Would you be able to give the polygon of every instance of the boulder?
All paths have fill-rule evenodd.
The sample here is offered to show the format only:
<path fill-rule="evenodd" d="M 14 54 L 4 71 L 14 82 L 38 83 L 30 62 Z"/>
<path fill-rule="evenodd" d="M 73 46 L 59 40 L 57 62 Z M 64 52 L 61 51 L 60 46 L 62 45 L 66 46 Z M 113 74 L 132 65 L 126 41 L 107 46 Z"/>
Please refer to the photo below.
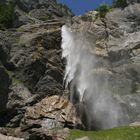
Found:
<path fill-rule="evenodd" d="M 40 130 L 38 129 L 37 131 L 37 129 L 32 131 L 31 133 L 32 133 L 29 137 L 28 139 L 31 140 L 37 139 L 42 140 L 65 140 L 70 134 L 70 130 L 67 128 L 63 128 L 65 129 L 59 129 L 61 130 L 55 129 L 53 129 L 48 132 L 43 131 L 42 129 Z"/>
<path fill-rule="evenodd" d="M 140 122 L 135 122 L 133 123 L 132 123 L 128 126 L 135 127 L 139 127 L 140 126 Z"/>
<path fill-rule="evenodd" d="M 7 136 L 0 134 L 0 139 L 3 140 L 25 140 L 22 138 L 18 138 L 10 136 Z"/>
<path fill-rule="evenodd" d="M 75 139 L 76 140 L 91 140 L 86 136 L 81 138 Z"/>
<path fill-rule="evenodd" d="M 56 96 L 47 97 L 49 98 L 44 98 L 42 101 L 31 107 L 27 108 L 23 121 L 23 131 L 25 130 L 26 126 L 31 126 L 28 128 L 32 128 L 35 126 L 41 125 L 38 127 L 41 127 L 47 130 L 49 129 L 56 128 L 61 128 L 65 127 L 76 128 L 83 126 L 82 125 L 75 108 L 68 100 L 63 97 L 58 96 L 54 95 Z"/>

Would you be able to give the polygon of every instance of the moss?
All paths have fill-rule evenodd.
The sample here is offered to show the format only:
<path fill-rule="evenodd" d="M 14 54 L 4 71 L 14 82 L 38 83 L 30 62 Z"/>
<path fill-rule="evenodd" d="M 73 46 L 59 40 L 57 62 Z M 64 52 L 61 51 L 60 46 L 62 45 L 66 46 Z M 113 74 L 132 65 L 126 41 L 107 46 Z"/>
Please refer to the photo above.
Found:
<path fill-rule="evenodd" d="M 47 15 L 41 18 L 41 20 L 45 21 L 53 19 L 53 17 L 50 13 L 50 15 Z"/>
<path fill-rule="evenodd" d="M 14 4 L 11 2 L 10 1 L 7 5 L 5 4 L 0 3 L 0 29 L 9 28 L 11 28 L 13 26 L 13 22 L 15 18 L 14 9 Z"/>
<path fill-rule="evenodd" d="M 24 27 L 22 26 L 21 26 L 16 30 L 20 32 L 25 32 L 26 31 Z"/>
<path fill-rule="evenodd" d="M 134 83 L 132 85 L 132 93 L 140 93 L 140 84 L 136 83 L 138 84 Z"/>
<path fill-rule="evenodd" d="M 77 138 L 81 138 L 82 137 L 87 136 L 92 140 L 140 140 L 140 127 L 122 127 L 120 128 L 115 128 L 107 130 L 99 131 L 98 132 L 92 131 L 85 131 L 75 130 L 71 130 L 70 136 L 64 140 L 73 140 Z"/>
<path fill-rule="evenodd" d="M 14 85 L 18 85 L 24 83 L 20 80 L 15 78 L 13 78 L 13 83 Z"/>

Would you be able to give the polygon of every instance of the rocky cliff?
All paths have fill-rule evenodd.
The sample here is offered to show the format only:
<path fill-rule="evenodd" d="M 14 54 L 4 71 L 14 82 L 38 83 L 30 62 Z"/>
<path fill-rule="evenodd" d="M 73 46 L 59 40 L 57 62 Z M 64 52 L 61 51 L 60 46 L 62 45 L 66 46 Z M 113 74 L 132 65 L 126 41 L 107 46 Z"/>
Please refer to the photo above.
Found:
<path fill-rule="evenodd" d="M 52 134 L 54 134 L 56 140 L 57 135 L 62 135 L 55 132 L 51 132 L 47 130 L 55 127 L 60 128 L 67 127 L 72 128 L 74 127 L 81 128 L 82 126 L 81 122 L 77 116 L 76 108 L 68 101 L 69 91 L 65 90 L 63 86 L 64 67 L 64 63 L 61 58 L 61 27 L 66 21 L 66 17 L 71 17 L 72 15 L 71 11 L 66 7 L 57 3 L 55 0 L 15 0 L 14 3 L 15 17 L 16 17 L 13 23 L 12 28 L 0 30 L 0 128 L 0 132 L 4 134 L 29 139 L 39 139 L 43 140 L 52 138 Z M 129 122 L 140 121 L 140 113 L 139 109 L 140 105 L 140 55 L 140 4 L 136 3 L 132 5 L 130 5 L 123 9 L 114 9 L 103 18 L 98 17 L 98 12 L 91 11 L 81 16 L 72 18 L 72 28 L 74 32 L 81 33 L 88 40 L 92 43 L 96 44 L 94 48 L 87 48 L 98 57 L 104 60 L 103 69 L 108 69 L 105 71 L 109 71 L 109 81 L 110 89 L 122 106 L 123 107 Z M 3 4 L 7 4 L 7 0 L 3 0 Z M 61 133 L 65 133 L 64 129 Z"/>
<path fill-rule="evenodd" d="M 105 18 L 98 18 L 98 12 L 94 11 L 91 11 L 81 16 L 73 18 L 73 22 L 72 29 L 74 33 L 84 37 L 85 41 L 90 42 L 91 46 L 87 49 L 97 57 L 98 61 L 99 68 L 103 68 L 104 74 L 108 75 L 109 89 L 121 105 L 128 121 L 129 122 L 135 121 L 139 121 L 139 117 L 140 113 L 138 108 L 140 107 L 139 101 L 140 97 L 140 70 L 139 72 L 140 66 L 140 32 L 139 27 L 140 15 L 139 17 L 140 11 L 140 3 L 135 3 L 127 6 L 123 9 L 119 8 L 114 9 L 105 16 Z"/>
<path fill-rule="evenodd" d="M 42 129 L 43 127 L 45 132 L 49 128 L 69 126 L 70 127 L 74 127 L 80 125 L 80 121 L 77 117 L 75 108 L 68 100 L 66 95 L 68 91 L 65 91 L 63 87 L 63 82 L 64 66 L 62 62 L 60 44 L 61 46 L 61 26 L 64 24 L 66 17 L 71 17 L 72 15 L 71 11 L 65 6 L 57 3 L 55 0 L 38 0 L 36 1 L 32 0 L 26 1 L 28 0 L 15 0 L 13 4 L 14 4 L 14 15 L 15 17 L 13 23 L 12 28 L 2 28 L 0 31 L 0 121 L 1 133 L 8 135 L 11 135 L 19 137 L 23 137 L 28 139 L 32 133 L 27 131 L 34 131 L 34 137 L 40 137 L 35 135 L 42 133 Z M 4 0 L 2 4 L 7 6 L 8 1 Z M 31 130 L 38 128 L 38 132 L 35 130 Z M 46 98 L 52 95 L 52 98 Z M 41 111 L 39 115 L 39 113 L 36 109 Z M 30 118 L 31 115 L 34 118 Z M 33 109 L 35 111 L 33 114 Z M 48 112 L 48 115 L 45 113 Z M 61 97 L 63 94 L 63 98 Z M 31 105 L 32 107 L 30 111 Z M 42 107 L 44 108 L 42 111 Z M 40 100 L 45 99 L 42 101 Z"/>

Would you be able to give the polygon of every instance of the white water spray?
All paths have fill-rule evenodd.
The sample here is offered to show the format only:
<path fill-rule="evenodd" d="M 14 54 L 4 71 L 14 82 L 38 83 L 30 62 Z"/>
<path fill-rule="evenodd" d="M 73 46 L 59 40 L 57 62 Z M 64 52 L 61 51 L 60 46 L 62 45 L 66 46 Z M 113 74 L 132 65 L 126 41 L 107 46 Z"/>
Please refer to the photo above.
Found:
<path fill-rule="evenodd" d="M 79 33 L 72 32 L 71 29 L 64 25 L 62 28 L 62 57 L 66 59 L 66 70 L 64 79 L 66 88 L 70 85 L 70 98 L 72 102 L 79 105 L 79 114 L 84 122 L 86 126 L 87 129 L 91 129 L 95 128 L 100 129 L 104 129 L 113 127 L 118 126 L 120 120 L 120 116 L 122 116 L 122 112 L 120 106 L 116 103 L 109 90 L 108 85 L 108 74 L 110 74 L 110 72 L 102 68 L 103 67 L 102 62 L 103 64 L 103 60 L 101 58 L 97 58 L 93 53 L 92 54 L 89 48 L 94 48 L 95 44 L 92 43 L 83 35 Z"/>

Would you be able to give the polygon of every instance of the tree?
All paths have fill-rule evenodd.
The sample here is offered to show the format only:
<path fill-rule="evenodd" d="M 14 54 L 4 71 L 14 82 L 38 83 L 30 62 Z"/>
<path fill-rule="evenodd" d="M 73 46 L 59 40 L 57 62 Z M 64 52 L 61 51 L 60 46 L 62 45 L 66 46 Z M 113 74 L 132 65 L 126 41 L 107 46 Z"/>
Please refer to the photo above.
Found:
<path fill-rule="evenodd" d="M 104 3 L 105 4 L 101 4 L 99 8 L 95 9 L 99 12 L 99 16 L 102 18 L 104 18 L 107 13 L 110 12 L 111 8 L 109 5 Z"/>

